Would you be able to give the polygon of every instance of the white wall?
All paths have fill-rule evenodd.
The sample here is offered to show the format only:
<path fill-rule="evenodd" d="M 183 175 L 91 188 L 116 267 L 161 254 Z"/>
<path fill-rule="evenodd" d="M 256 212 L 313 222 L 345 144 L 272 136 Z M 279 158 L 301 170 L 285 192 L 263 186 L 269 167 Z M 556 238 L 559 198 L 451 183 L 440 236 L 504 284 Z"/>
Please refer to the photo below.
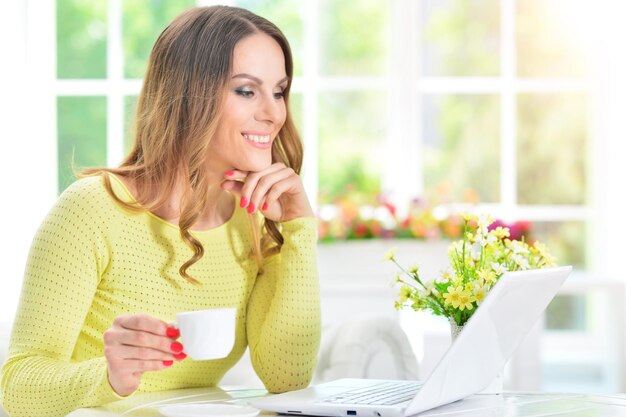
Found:
<path fill-rule="evenodd" d="M 3 53 L 0 71 L 0 182 L 1 195 L 0 216 L 2 223 L 0 230 L 0 263 L 2 272 L 0 278 L 0 322 L 12 320 L 16 306 L 29 246 L 36 229 L 55 198 L 55 177 L 56 145 L 53 139 L 55 114 L 49 110 L 54 104 L 50 81 L 54 76 L 55 67 L 49 64 L 52 52 L 45 44 L 54 41 L 51 30 L 54 24 L 54 11 L 52 2 L 41 0 L 5 0 L 2 4 L 2 23 L 0 27 L 0 49 Z M 27 42 L 37 36 L 47 40 L 40 50 L 27 50 Z M 26 16 L 29 9 L 36 11 L 30 14 L 33 19 L 27 22 Z"/>

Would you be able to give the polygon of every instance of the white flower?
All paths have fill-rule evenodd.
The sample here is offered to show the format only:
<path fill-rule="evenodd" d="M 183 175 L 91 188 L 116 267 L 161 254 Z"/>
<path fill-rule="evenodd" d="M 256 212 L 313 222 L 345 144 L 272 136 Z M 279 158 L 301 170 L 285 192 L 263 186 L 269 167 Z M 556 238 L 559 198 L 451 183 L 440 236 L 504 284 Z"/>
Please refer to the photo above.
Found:
<path fill-rule="evenodd" d="M 497 238 L 494 234 L 488 233 L 490 234 L 482 235 L 478 235 L 476 240 L 480 245 L 480 246 L 484 247 L 491 244 L 495 243 L 498 239 Z"/>
<path fill-rule="evenodd" d="M 463 248 L 463 242 L 461 241 L 456 241 L 451 243 L 448 249 L 448 254 L 451 256 L 457 253 L 461 253 Z"/>
<path fill-rule="evenodd" d="M 517 254 L 511 255 L 511 259 L 519 266 L 521 270 L 525 270 L 530 269 L 530 265 L 527 259 L 521 255 Z"/>
<path fill-rule="evenodd" d="M 508 268 L 504 265 L 498 263 L 492 262 L 491 265 L 492 270 L 496 273 L 497 276 L 501 276 L 503 274 L 508 271 Z"/>
<path fill-rule="evenodd" d="M 478 305 L 480 305 L 486 296 L 489 290 L 487 286 L 485 285 L 481 285 L 477 282 L 474 286 L 473 293 L 475 299 Z"/>
<path fill-rule="evenodd" d="M 436 279 L 437 284 L 438 283 L 449 283 L 454 275 L 454 271 L 450 268 L 447 268 L 447 269 L 443 271 L 442 275 Z"/>
<path fill-rule="evenodd" d="M 529 252 L 528 248 L 527 247 L 524 243 L 519 241 L 514 240 L 509 242 L 507 246 L 510 248 L 514 254 L 528 254 Z"/>
<path fill-rule="evenodd" d="M 482 236 L 486 236 L 488 233 L 488 226 L 493 222 L 488 214 L 482 214 L 478 217 L 477 222 L 477 234 L 481 235 Z"/>

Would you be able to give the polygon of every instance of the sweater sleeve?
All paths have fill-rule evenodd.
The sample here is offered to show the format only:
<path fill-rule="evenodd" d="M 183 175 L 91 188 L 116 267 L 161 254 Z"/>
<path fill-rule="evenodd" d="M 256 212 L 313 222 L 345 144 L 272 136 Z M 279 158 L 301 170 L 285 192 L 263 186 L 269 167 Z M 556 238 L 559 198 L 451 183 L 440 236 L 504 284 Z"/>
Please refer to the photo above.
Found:
<path fill-rule="evenodd" d="M 3 405 L 11 417 L 32 416 L 63 416 L 77 408 L 100 405 L 119 398 L 108 383 L 107 366 L 104 357 L 78 362 L 71 358 L 78 337 L 93 299 L 100 277 L 108 262 L 108 250 L 102 235 L 97 214 L 97 202 L 91 191 L 97 184 L 93 178 L 79 181 L 66 190 L 49 213 L 34 238 L 29 255 L 20 299 L 13 327 L 7 360 L 2 368 L 1 389 Z"/>
<path fill-rule="evenodd" d="M 248 304 L 247 331 L 252 363 L 256 373 L 270 392 L 282 392 L 302 388 L 308 385 L 311 379 L 316 365 L 320 336 L 320 304 L 316 257 L 316 218 L 300 218 L 283 223 L 282 233 L 285 239 L 280 254 L 269 258 L 263 273 L 258 276 Z"/>

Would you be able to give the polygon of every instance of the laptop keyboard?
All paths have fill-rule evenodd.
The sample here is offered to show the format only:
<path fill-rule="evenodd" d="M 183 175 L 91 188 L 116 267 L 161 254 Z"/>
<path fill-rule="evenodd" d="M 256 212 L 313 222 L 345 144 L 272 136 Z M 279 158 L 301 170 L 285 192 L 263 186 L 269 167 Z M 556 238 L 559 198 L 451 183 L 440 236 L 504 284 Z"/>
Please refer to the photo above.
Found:
<path fill-rule="evenodd" d="M 386 382 L 372 386 L 357 389 L 345 392 L 322 399 L 320 402 L 333 404 L 392 405 L 411 400 L 422 385 L 414 381 L 395 381 L 393 382 Z"/>

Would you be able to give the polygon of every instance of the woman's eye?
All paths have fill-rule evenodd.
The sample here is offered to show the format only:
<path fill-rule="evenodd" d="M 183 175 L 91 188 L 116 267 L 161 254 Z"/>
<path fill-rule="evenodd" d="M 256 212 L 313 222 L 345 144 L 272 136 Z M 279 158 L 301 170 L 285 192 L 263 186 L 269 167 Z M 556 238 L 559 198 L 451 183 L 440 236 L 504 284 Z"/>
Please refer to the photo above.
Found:
<path fill-rule="evenodd" d="M 283 99 L 285 95 L 286 94 L 282 91 L 280 92 L 274 93 L 274 98 L 277 99 Z"/>
<path fill-rule="evenodd" d="M 254 92 L 252 91 L 240 89 L 237 89 L 235 90 L 236 94 L 237 94 L 243 97 L 252 97 L 254 94 Z"/>

